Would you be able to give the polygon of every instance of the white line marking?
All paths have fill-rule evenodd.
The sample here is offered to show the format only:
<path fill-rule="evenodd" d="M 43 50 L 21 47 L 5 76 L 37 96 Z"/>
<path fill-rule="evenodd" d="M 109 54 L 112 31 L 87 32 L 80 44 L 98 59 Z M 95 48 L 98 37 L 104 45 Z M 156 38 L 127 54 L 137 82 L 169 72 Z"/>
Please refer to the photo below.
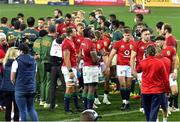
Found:
<path fill-rule="evenodd" d="M 101 115 L 103 117 L 107 117 L 117 115 L 123 115 L 135 113 L 140 111 L 136 110 L 133 110 L 135 111 L 124 112 L 118 111 L 113 113 Z M 64 121 L 76 121 L 80 119 L 78 118 L 71 118 L 73 119 L 63 120 Z"/>

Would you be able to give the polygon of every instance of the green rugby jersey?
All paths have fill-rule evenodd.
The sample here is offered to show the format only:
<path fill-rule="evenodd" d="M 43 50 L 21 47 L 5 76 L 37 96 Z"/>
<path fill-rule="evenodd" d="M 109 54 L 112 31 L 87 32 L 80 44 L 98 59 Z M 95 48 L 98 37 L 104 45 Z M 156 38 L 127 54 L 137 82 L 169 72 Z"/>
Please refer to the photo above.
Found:
<path fill-rule="evenodd" d="M 47 35 L 43 37 L 41 43 L 41 51 L 40 56 L 42 61 L 49 63 L 50 61 L 50 51 L 53 40 L 54 40 L 52 36 Z"/>
<path fill-rule="evenodd" d="M 18 31 L 16 30 L 12 30 L 8 32 L 8 34 L 7 39 L 10 47 L 13 46 L 14 46 L 15 41 L 19 41 L 17 40 L 21 39 L 21 33 Z"/>
<path fill-rule="evenodd" d="M 10 32 L 10 28 L 2 26 L 0 26 L 0 32 L 3 32 L 6 36 L 7 38 L 8 35 L 9 30 Z"/>

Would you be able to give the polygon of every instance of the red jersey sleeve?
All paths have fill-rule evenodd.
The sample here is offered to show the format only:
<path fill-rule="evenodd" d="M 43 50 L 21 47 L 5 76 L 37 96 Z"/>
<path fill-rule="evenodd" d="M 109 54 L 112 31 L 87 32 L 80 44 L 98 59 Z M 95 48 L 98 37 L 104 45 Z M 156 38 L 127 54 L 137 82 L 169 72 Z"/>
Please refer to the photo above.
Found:
<path fill-rule="evenodd" d="M 119 48 L 119 41 L 118 41 L 116 42 L 115 42 L 114 46 L 113 44 L 113 49 L 118 50 Z"/>
<path fill-rule="evenodd" d="M 130 49 L 133 49 L 135 45 L 136 44 L 134 40 L 130 40 Z"/>
<path fill-rule="evenodd" d="M 92 42 L 91 43 L 90 41 L 89 46 L 90 51 L 92 51 L 96 50 L 96 44 Z"/>
<path fill-rule="evenodd" d="M 161 72 L 162 76 L 165 89 L 165 92 L 168 93 L 170 92 L 170 88 L 168 76 L 169 75 L 165 67 L 165 65 L 163 65 L 162 68 Z"/>
<path fill-rule="evenodd" d="M 70 45 L 67 41 L 63 43 L 65 44 L 62 45 L 62 49 L 64 50 L 68 49 L 66 50 L 70 50 Z"/>
<path fill-rule="evenodd" d="M 141 67 L 142 63 L 141 61 L 138 66 L 137 64 L 136 71 L 138 73 L 142 72 L 142 65 Z"/>
<path fill-rule="evenodd" d="M 137 52 L 138 48 L 137 50 L 137 43 L 135 42 L 133 43 L 132 44 L 132 50 L 136 52 Z"/>
<path fill-rule="evenodd" d="M 4 58 L 5 57 L 5 53 L 1 48 L 0 50 L 0 59 Z M 0 75 L 2 72 L 2 63 L 0 66 Z"/>
<path fill-rule="evenodd" d="M 103 40 L 103 44 L 105 48 L 108 48 L 110 44 L 110 39 L 105 36 L 104 36 Z"/>
<path fill-rule="evenodd" d="M 176 51 L 173 47 L 172 49 L 172 55 L 175 56 L 176 56 Z"/>
<path fill-rule="evenodd" d="M 5 57 L 5 53 L 1 48 L 0 53 L 0 59 Z"/>
<path fill-rule="evenodd" d="M 177 48 L 177 43 L 176 39 L 172 36 L 168 36 L 170 37 L 166 38 L 166 45 L 169 46 L 176 48 Z"/>
<path fill-rule="evenodd" d="M 57 24 L 59 25 L 57 26 L 56 30 L 60 36 L 61 32 L 61 24 Z"/>

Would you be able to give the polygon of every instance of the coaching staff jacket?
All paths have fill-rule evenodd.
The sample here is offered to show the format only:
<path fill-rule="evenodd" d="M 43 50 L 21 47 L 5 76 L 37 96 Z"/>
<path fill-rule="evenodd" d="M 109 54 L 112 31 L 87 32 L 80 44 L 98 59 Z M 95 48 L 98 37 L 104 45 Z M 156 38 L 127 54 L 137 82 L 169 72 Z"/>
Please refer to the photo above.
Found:
<path fill-rule="evenodd" d="M 142 72 L 142 83 L 141 90 L 142 94 L 152 94 L 165 93 L 169 92 L 169 85 L 168 78 L 168 74 L 163 63 L 158 59 L 153 56 L 148 56 L 147 58 L 141 61 L 139 65 L 138 65 L 136 70 L 137 70 L 138 73 Z"/>

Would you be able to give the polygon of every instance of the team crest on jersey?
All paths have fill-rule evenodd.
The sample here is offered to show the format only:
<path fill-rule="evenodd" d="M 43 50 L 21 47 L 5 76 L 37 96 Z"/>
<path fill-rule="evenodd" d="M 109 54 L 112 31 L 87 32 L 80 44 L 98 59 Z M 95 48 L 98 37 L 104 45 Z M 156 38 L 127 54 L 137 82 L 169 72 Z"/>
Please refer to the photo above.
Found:
<path fill-rule="evenodd" d="M 76 40 L 79 42 L 80 42 L 80 39 Z"/>
<path fill-rule="evenodd" d="M 171 54 L 171 52 L 169 51 L 167 51 L 167 55 L 170 56 Z"/>
<path fill-rule="evenodd" d="M 140 48 L 144 50 L 146 48 L 143 46 Z"/>
<path fill-rule="evenodd" d="M 85 43 L 81 43 L 81 45 L 85 46 Z"/>
<path fill-rule="evenodd" d="M 100 49 L 100 44 L 97 44 L 97 48 Z"/>
<path fill-rule="evenodd" d="M 104 42 L 104 46 L 107 46 L 107 42 Z"/>
<path fill-rule="evenodd" d="M 125 46 L 123 45 L 121 45 L 121 48 L 125 48 Z"/>

